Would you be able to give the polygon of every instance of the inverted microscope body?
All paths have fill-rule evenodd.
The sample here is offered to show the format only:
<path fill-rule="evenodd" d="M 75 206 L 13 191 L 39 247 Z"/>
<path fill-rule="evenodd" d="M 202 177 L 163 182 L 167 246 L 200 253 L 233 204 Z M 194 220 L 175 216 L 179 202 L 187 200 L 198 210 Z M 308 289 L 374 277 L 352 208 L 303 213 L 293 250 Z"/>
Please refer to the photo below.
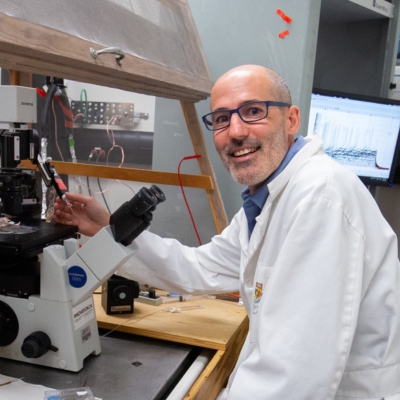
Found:
<path fill-rule="evenodd" d="M 0 215 L 18 219 L 18 223 L 7 231 L 2 230 L 0 237 L 0 357 L 78 372 L 82 368 L 84 359 L 90 354 L 100 354 L 100 345 L 92 294 L 135 252 L 136 246 L 133 241 L 150 223 L 157 204 L 166 200 L 163 193 L 155 184 L 149 189 L 143 188 L 110 216 L 110 225 L 102 229 L 80 249 L 75 239 L 64 240 L 64 245 L 50 245 L 75 234 L 78 228 L 71 225 L 49 224 L 37 218 L 42 213 L 42 204 L 37 192 L 36 174 L 32 170 L 20 167 L 21 160 L 29 160 L 39 168 L 41 178 L 47 187 L 53 187 L 59 197 L 64 198 L 55 178 L 56 172 L 49 158 L 42 159 L 38 151 L 46 149 L 48 130 L 44 122 L 41 133 L 29 128 L 28 124 L 37 122 L 37 95 L 35 89 L 0 84 L 0 98 L 5 100 L 0 108 L 0 206 Z M 47 77 L 46 107 L 42 111 L 41 120 L 46 121 L 54 96 L 64 88 L 63 79 Z M 38 254 L 42 255 L 39 269 Z"/>
<path fill-rule="evenodd" d="M 13 311 L 18 321 L 18 332 L 16 338 L 11 344 L 0 347 L 0 357 L 73 371 L 79 371 L 83 366 L 83 360 L 90 354 L 98 355 L 101 351 L 93 301 L 91 297 L 74 310 L 70 302 L 66 303 L 41 299 L 34 294 L 27 299 L 22 299 L 4 296 L 0 296 L 0 301 L 8 305 Z M 46 348 L 46 344 L 41 342 L 41 337 L 32 337 L 37 332 L 44 333 L 49 339 L 54 350 Z M 79 312 L 81 323 L 73 316 Z M 26 348 L 24 356 L 22 348 Z M 45 354 L 40 354 L 45 350 Z"/>
<path fill-rule="evenodd" d="M 135 244 L 126 247 L 116 242 L 109 227 L 105 227 L 80 249 L 76 239 L 69 239 L 64 242 L 64 246 L 55 245 L 44 248 L 41 266 L 41 286 L 40 295 L 34 295 L 24 298 L 0 295 L 0 357 L 72 371 L 79 371 L 83 366 L 84 359 L 91 354 L 98 355 L 101 350 L 92 293 L 134 253 Z"/>

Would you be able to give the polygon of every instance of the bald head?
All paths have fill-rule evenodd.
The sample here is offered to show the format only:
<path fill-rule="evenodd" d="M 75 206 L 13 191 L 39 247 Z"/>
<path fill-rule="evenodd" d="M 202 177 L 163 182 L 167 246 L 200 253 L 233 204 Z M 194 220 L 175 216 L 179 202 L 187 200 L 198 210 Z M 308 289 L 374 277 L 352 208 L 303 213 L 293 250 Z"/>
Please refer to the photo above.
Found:
<path fill-rule="evenodd" d="M 292 104 L 291 95 L 286 82 L 280 74 L 273 70 L 263 66 L 257 65 L 244 65 L 233 68 L 220 77 L 214 85 L 211 95 L 211 109 L 213 104 L 213 98 L 220 95 L 222 91 L 231 86 L 239 79 L 247 78 L 253 81 L 256 85 L 260 85 L 265 92 L 264 95 L 264 99 L 284 102 Z"/>
<path fill-rule="evenodd" d="M 294 137 L 300 126 L 300 112 L 298 107 L 291 105 L 291 98 L 289 90 L 285 81 L 277 72 L 262 66 L 254 65 L 244 65 L 230 70 L 218 79 L 213 88 L 210 101 L 212 115 L 216 122 L 224 124 L 223 128 L 215 129 L 213 135 L 214 143 L 223 163 L 237 182 L 247 185 L 251 193 L 255 192 L 278 167 L 284 158 L 288 150 L 294 144 Z M 265 116 L 258 119 L 256 113 L 260 113 Z"/>

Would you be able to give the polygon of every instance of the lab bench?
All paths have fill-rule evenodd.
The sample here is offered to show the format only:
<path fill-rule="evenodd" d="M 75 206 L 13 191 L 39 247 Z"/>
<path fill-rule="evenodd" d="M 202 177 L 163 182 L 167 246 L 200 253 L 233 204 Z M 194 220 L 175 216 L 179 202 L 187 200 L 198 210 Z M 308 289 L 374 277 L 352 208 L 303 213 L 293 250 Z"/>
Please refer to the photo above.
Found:
<path fill-rule="evenodd" d="M 101 305 L 101 295 L 94 294 L 94 300 L 98 324 L 100 331 L 102 353 L 98 356 L 89 356 L 85 361 L 83 369 L 77 373 L 55 369 L 0 358 L 0 374 L 21 378 L 26 382 L 51 387 L 56 389 L 89 386 L 96 397 L 106 400 L 138 400 L 165 399 L 203 349 L 210 349 L 210 360 L 189 390 L 184 400 L 215 399 L 221 389 L 225 384 L 234 366 L 248 329 L 248 320 L 245 310 L 235 302 L 206 298 L 196 298 L 190 301 L 171 303 L 154 306 L 134 301 L 134 314 L 107 315 Z"/>
<path fill-rule="evenodd" d="M 105 329 L 114 329 L 123 332 L 149 338 L 160 339 L 169 343 L 183 344 L 196 347 L 215 350 L 215 354 L 190 389 L 189 393 L 185 396 L 185 400 L 214 400 L 226 383 L 229 376 L 233 369 L 248 331 L 248 319 L 245 309 L 234 302 L 204 297 L 188 301 L 163 304 L 159 306 L 154 306 L 134 301 L 134 313 L 130 315 L 107 315 L 101 305 L 101 296 L 95 294 L 95 301 L 96 313 L 99 327 Z M 167 311 L 172 307 L 179 310 L 175 312 Z"/>

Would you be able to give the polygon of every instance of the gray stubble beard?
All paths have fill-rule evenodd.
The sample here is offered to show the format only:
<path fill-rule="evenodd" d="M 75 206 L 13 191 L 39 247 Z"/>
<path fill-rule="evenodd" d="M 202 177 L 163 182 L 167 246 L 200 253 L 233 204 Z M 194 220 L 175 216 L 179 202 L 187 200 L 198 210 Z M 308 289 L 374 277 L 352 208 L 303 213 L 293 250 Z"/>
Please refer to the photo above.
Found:
<path fill-rule="evenodd" d="M 275 139 L 270 144 L 271 149 L 274 149 L 270 156 L 266 158 L 266 164 L 258 168 L 257 175 L 248 176 L 248 174 L 242 177 L 240 173 L 242 169 L 249 168 L 255 161 L 251 160 L 238 164 L 229 164 L 229 155 L 232 151 L 232 147 L 239 145 L 239 141 L 237 144 L 231 143 L 222 150 L 218 151 L 224 167 L 228 170 L 234 180 L 239 183 L 248 186 L 254 186 L 266 180 L 279 166 L 288 151 L 287 139 L 283 140 L 284 134 L 284 128 L 282 124 L 274 136 Z M 248 139 L 240 142 L 240 146 L 244 144 L 249 147 L 255 147 L 260 148 L 256 151 L 262 151 L 264 147 L 264 143 L 257 139 Z"/>

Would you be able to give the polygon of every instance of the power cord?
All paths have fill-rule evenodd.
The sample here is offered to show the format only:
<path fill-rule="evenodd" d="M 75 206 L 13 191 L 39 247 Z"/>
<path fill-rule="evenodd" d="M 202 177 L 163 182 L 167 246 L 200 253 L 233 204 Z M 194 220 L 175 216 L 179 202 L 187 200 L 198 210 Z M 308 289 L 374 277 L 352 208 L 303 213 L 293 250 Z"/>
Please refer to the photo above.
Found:
<path fill-rule="evenodd" d="M 183 157 L 183 159 L 179 162 L 178 167 L 178 178 L 183 196 L 184 200 L 190 216 L 199 244 L 199 245 L 203 245 L 202 244 L 194 219 L 189 205 L 186 197 L 181 179 L 180 168 L 183 161 L 193 159 L 199 158 L 202 156 L 200 155 L 192 155 L 194 156 L 189 156 Z"/>
<path fill-rule="evenodd" d="M 187 156 L 185 157 L 179 162 L 178 167 L 178 177 L 182 193 L 193 225 L 196 235 L 198 239 L 199 245 L 202 245 L 202 243 L 192 214 L 186 197 L 181 179 L 180 170 L 181 165 L 183 161 L 192 159 L 199 158 L 202 156 L 200 155 L 194 155 L 192 156 Z M 241 296 L 238 294 L 229 292 L 227 295 L 241 300 Z"/>

